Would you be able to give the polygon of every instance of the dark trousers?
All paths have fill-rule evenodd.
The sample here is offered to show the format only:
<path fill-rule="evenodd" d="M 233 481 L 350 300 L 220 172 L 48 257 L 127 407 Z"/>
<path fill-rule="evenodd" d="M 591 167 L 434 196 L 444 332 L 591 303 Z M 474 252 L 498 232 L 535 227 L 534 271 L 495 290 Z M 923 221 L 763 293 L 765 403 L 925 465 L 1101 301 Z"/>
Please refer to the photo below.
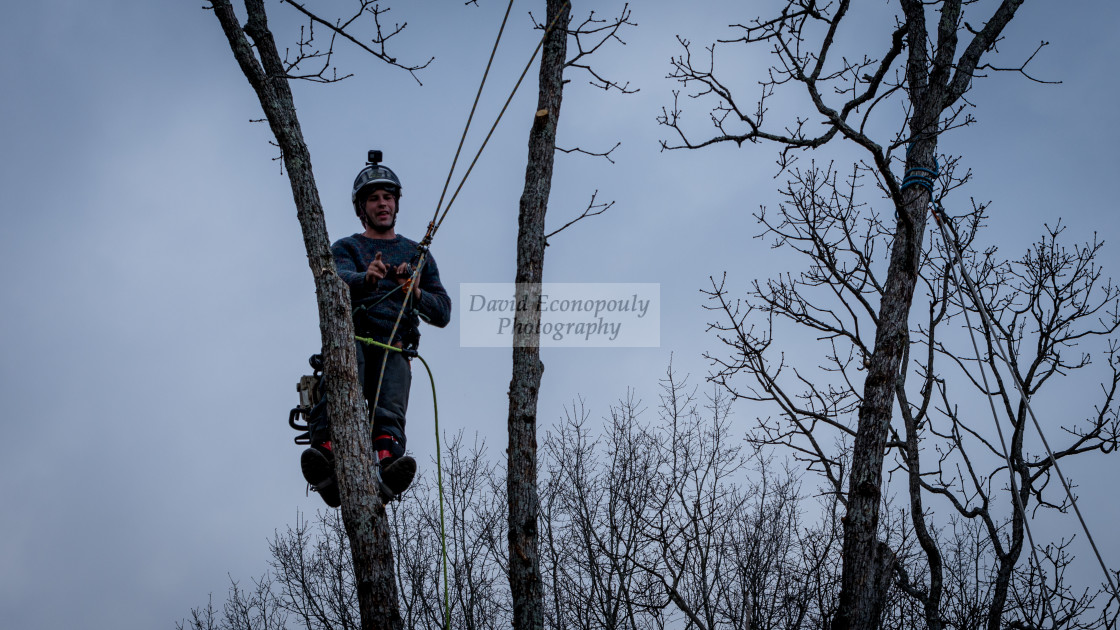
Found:
<path fill-rule="evenodd" d="M 388 351 L 375 346 L 358 342 L 358 372 L 364 395 L 372 408 L 377 397 L 376 407 L 373 411 L 373 438 L 385 434 L 392 435 L 404 448 L 406 441 L 405 432 L 406 416 L 412 377 L 410 362 L 400 352 Z M 382 363 L 388 353 L 379 397 L 377 393 Z"/>

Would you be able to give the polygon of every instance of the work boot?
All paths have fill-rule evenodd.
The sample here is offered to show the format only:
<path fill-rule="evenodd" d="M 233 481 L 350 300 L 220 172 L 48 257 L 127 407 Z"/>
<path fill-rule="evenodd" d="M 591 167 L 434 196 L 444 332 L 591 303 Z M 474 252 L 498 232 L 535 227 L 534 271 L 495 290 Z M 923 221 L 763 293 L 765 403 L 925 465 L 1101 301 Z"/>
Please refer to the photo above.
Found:
<path fill-rule="evenodd" d="M 391 435 L 383 434 L 374 439 L 374 447 L 378 455 L 381 481 L 388 493 L 385 499 L 390 500 L 399 496 L 410 486 L 417 472 L 417 464 L 413 457 L 404 454 L 404 448 Z"/>
<path fill-rule="evenodd" d="M 329 507 L 340 507 L 341 501 L 333 463 L 334 458 L 328 441 L 327 442 L 305 449 L 301 455 L 301 467 L 303 475 L 312 490 L 316 491 Z"/>

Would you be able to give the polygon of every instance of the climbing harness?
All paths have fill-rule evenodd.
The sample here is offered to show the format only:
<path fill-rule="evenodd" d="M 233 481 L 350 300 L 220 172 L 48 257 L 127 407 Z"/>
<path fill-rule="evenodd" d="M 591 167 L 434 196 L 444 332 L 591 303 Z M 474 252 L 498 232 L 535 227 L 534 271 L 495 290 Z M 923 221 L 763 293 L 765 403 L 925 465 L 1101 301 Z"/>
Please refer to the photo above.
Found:
<path fill-rule="evenodd" d="M 930 192 L 933 215 L 938 226 L 942 240 L 951 251 L 951 257 L 947 266 L 958 291 L 967 292 L 986 329 L 990 331 L 996 330 L 993 319 L 976 286 L 965 269 L 962 252 L 958 246 L 959 235 L 939 199 L 934 199 L 933 180 L 938 175 L 937 171 L 919 167 L 911 167 L 902 181 L 901 190 L 913 185 L 921 186 Z M 1074 496 L 1046 439 L 1019 374 L 1014 369 L 1000 339 L 994 339 L 992 344 L 1013 378 L 1013 382 L 1029 415 L 1066 494 L 1109 585 L 1112 597 L 1120 599 L 1115 582 L 1102 557 Z M 1021 499 L 1015 469 L 1011 460 L 995 403 L 990 395 L 987 397 L 999 438 L 1003 457 L 1008 468 L 1014 504 L 1022 519 L 1034 562 L 1041 569 L 1042 565 L 1039 559 L 1030 526 L 1030 522 Z M 966 307 L 964 314 L 985 390 L 990 391 L 983 359 L 975 335 L 968 312 Z M 1048 598 L 1042 598 L 1051 619 L 1056 619 Z"/>

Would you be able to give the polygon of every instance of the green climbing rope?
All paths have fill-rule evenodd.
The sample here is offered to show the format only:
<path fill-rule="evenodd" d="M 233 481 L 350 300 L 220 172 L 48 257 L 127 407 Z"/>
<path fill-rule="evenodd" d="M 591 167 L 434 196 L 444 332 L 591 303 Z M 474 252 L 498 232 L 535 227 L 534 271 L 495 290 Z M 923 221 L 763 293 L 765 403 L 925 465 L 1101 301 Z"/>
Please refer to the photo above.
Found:
<path fill-rule="evenodd" d="M 446 628 L 450 628 L 449 574 L 446 535 L 443 483 L 442 482 L 442 465 L 440 436 L 438 414 L 438 403 L 433 372 L 427 362 L 419 353 L 409 352 L 408 354 L 417 357 L 424 366 L 429 377 L 432 392 L 437 466 L 437 479 L 440 514 L 440 532 L 442 552 L 444 587 L 444 603 L 446 623 Z M 357 341 L 389 351 L 404 353 L 403 349 L 368 338 L 356 336 Z"/>

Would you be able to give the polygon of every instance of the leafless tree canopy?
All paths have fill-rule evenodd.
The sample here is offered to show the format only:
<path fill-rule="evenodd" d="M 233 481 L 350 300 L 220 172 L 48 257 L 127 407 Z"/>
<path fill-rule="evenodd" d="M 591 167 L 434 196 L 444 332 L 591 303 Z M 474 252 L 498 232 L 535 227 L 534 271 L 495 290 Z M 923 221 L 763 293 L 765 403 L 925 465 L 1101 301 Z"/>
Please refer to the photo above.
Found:
<path fill-rule="evenodd" d="M 705 630 L 827 628 L 836 605 L 840 576 L 843 507 L 835 493 L 819 494 L 811 489 L 817 475 L 805 476 L 766 457 L 753 439 L 743 440 L 734 428 L 743 424 L 730 416 L 731 399 L 718 387 L 704 397 L 669 369 L 653 411 L 631 391 L 600 419 L 577 400 L 545 435 L 541 451 L 542 568 L 545 584 L 545 627 L 558 630 L 658 630 L 689 627 Z M 457 434 L 448 440 L 444 472 L 448 529 L 441 539 L 437 490 L 430 475 L 420 479 L 414 495 L 390 511 L 405 628 L 444 628 L 444 603 L 449 602 L 451 627 L 483 630 L 509 626 L 512 618 L 507 571 L 504 473 L 483 443 Z M 235 581 L 222 608 L 209 604 L 192 611 L 178 628 L 236 630 L 255 628 L 358 628 L 347 536 L 336 511 L 279 532 L 270 544 L 273 560 L 269 572 L 245 588 Z M 940 615 L 946 628 L 985 627 L 995 598 L 993 580 L 1003 563 L 997 548 L 1013 536 L 1006 518 L 996 523 L 999 537 L 992 538 L 987 519 L 957 513 L 934 530 L 944 570 Z M 1071 562 L 1067 540 L 1043 546 L 1039 561 L 1013 563 L 1000 627 L 1104 628 L 1116 622 L 1116 610 L 1105 611 L 1099 592 L 1070 584 L 1065 573 Z M 898 558 L 898 570 L 885 599 L 882 623 L 888 627 L 925 629 L 928 563 L 904 494 L 898 505 L 888 504 L 881 532 Z M 450 592 L 443 593 L 440 570 L 444 541 L 450 561 Z"/>
<path fill-rule="evenodd" d="M 1022 0 L 983 2 L 899 0 L 898 6 L 789 0 L 774 13 L 732 26 L 730 35 L 700 50 L 683 38 L 668 75 L 682 85 L 658 121 L 671 132 L 663 149 L 697 149 L 721 142 L 777 144 L 780 167 L 789 179 L 779 211 L 759 214 L 767 240 L 803 258 L 804 270 L 756 282 L 746 295 L 733 295 L 723 278 L 712 283 L 713 328 L 729 351 L 711 353 L 716 379 L 733 397 L 767 405 L 749 439 L 761 448 L 778 448 L 815 473 L 844 506 L 843 578 L 833 629 L 880 627 L 891 604 L 887 586 L 892 583 L 920 604 L 928 628 L 946 627 L 946 562 L 934 513 L 948 508 L 986 533 L 991 575 L 984 625 L 992 630 L 1014 623 L 1040 627 L 1065 624 L 1057 589 L 1039 594 L 1044 605 L 1035 617 L 1022 610 L 1008 617 L 1009 595 L 1025 545 L 1027 506 L 1064 508 L 1064 498 L 1053 493 L 1051 462 L 1030 451 L 1025 409 L 1006 370 L 1014 370 L 1031 396 L 1054 378 L 1090 366 L 1085 348 L 1099 337 L 1105 349 L 1104 396 L 1085 422 L 1065 425 L 1069 439 L 1056 458 L 1115 449 L 1114 366 L 1117 294 L 1092 265 L 1097 243 L 1064 250 L 1058 229 L 1050 230 L 1025 257 L 1006 260 L 972 247 L 984 219 L 982 206 L 951 216 L 951 238 L 966 254 L 956 262 L 945 244 L 924 241 L 931 203 L 951 205 L 953 192 L 969 179 L 956 158 L 938 151 L 940 136 L 973 122 L 966 94 L 987 72 L 1009 70 L 1037 81 L 1026 69 L 1034 55 L 1004 67 L 989 61 Z M 903 506 L 924 563 L 918 567 L 885 535 L 882 510 L 896 475 L 908 498 Z M 802 151 L 822 148 L 834 140 L 847 141 L 865 156 L 846 174 L 814 164 L 799 168 L 793 162 Z M 723 62 L 752 51 L 767 51 L 772 65 L 751 90 Z M 953 278 L 959 270 L 981 279 L 981 299 L 995 310 L 995 324 L 985 324 Z M 685 115 L 681 94 L 707 110 L 712 132 Z M 808 333 L 819 343 L 812 351 L 783 352 Z M 972 352 L 960 332 L 971 328 L 981 337 L 979 351 Z M 1011 348 L 1012 364 L 1005 368 L 994 358 L 1000 345 Z M 989 398 L 997 403 L 995 424 L 982 421 Z M 1029 560 L 1037 572 L 1047 565 L 1041 548 Z M 858 27 L 870 23 L 889 25 L 875 33 Z M 981 365 L 993 376 L 990 386 L 979 375 Z M 778 97 L 786 99 L 778 113 L 769 106 Z"/>
<path fill-rule="evenodd" d="M 624 397 L 601 423 L 577 401 L 536 447 L 536 397 L 543 367 L 533 348 L 515 355 L 510 409 L 511 457 L 499 466 L 483 445 L 454 436 L 446 460 L 448 531 L 442 532 L 432 479 L 419 479 L 414 496 L 388 513 L 356 508 L 361 492 L 357 471 L 370 466 L 359 426 L 352 430 L 353 453 L 339 453 L 346 523 L 335 513 L 293 526 L 273 539 L 273 567 L 249 587 L 234 581 L 225 605 L 197 608 L 179 628 L 356 628 L 374 612 L 401 627 L 495 628 L 520 623 L 516 602 L 543 602 L 542 623 L 548 628 L 753 628 L 1115 628 L 1120 602 L 1095 585 L 1071 582 L 1072 542 L 1030 539 L 1029 518 L 1040 510 L 1067 510 L 1053 461 L 1112 453 L 1120 443 L 1118 410 L 1120 294 L 1096 264 L 1101 242 L 1070 243 L 1061 223 L 1048 228 L 1024 254 L 1008 256 L 985 243 L 986 205 L 962 201 L 957 193 L 972 175 L 937 145 L 942 135 L 972 122 L 966 94 L 985 73 L 1006 70 L 1028 77 L 1029 58 L 1000 67 L 989 59 L 1022 1 L 900 0 L 889 29 L 853 44 L 848 26 L 856 12 L 880 9 L 847 1 L 788 0 L 777 14 L 732 26 L 732 35 L 699 51 L 683 38 L 669 74 L 682 85 L 658 121 L 671 133 L 664 149 L 698 149 L 715 143 L 774 142 L 787 180 L 779 207 L 758 211 L 764 242 L 802 262 L 797 270 L 756 281 L 742 294 L 716 278 L 707 293 L 717 347 L 709 352 L 714 390 L 702 398 L 669 369 L 652 413 L 634 393 Z M 333 70 L 334 45 L 340 38 L 415 76 L 428 63 L 398 62 L 384 46 L 406 26 L 388 26 L 387 8 L 362 0 L 352 16 L 326 18 L 285 0 L 309 20 L 295 47 L 279 54 L 259 0 L 247 0 L 250 21 L 242 28 L 227 1 L 211 2 L 250 84 L 256 89 L 286 160 L 315 275 L 330 348 L 348 348 L 348 301 L 325 267 L 325 230 L 287 79 L 333 81 L 346 77 Z M 630 84 L 601 74 L 586 59 L 632 24 L 628 5 L 616 17 L 567 20 L 547 45 L 523 204 L 525 235 L 519 244 L 519 281 L 538 282 L 547 237 L 543 224 L 556 150 L 611 158 L 611 150 L 558 149 L 555 142 L 565 68 L 586 72 L 593 87 L 626 93 Z M 1040 454 L 1016 380 L 1038 399 L 1072 381 L 1102 384 L 1061 420 L 1052 460 Z M 721 54 L 761 48 L 777 60 L 752 92 L 721 72 Z M 352 358 L 341 351 L 327 359 L 337 373 L 338 418 L 360 415 Z M 850 167 L 794 160 L 837 139 L 852 143 L 864 157 Z M 769 105 L 779 92 L 796 91 L 805 105 L 776 125 Z M 941 217 L 960 256 L 941 238 L 924 238 L 932 203 L 954 210 Z M 712 131 L 698 131 L 681 104 L 681 96 L 705 105 Z M 976 282 L 989 322 L 961 288 L 963 273 Z M 451 585 L 445 592 L 439 566 L 447 553 Z M 592 197 L 579 220 L 607 209 Z M 549 18 L 568 12 L 559 0 L 549 0 Z"/>
<path fill-rule="evenodd" d="M 1012 366 L 1032 398 L 1080 374 L 1103 385 L 1096 399 L 1084 403 L 1050 439 L 1057 459 L 1116 450 L 1118 436 L 1116 339 L 1118 293 L 1094 262 L 1101 243 L 1064 244 L 1064 227 L 1050 228 L 1023 256 L 1003 260 L 995 248 L 975 249 L 985 210 L 980 206 L 954 218 L 966 258 L 958 264 L 938 239 L 924 249 L 915 322 L 896 388 L 899 404 L 887 444 L 888 474 L 901 477 L 896 489 L 909 496 L 899 510 L 909 522 L 907 539 L 917 553 L 907 555 L 890 545 L 899 561 L 894 579 L 902 594 L 922 604 L 930 626 L 959 627 L 947 613 L 962 595 L 950 594 L 960 561 L 961 538 L 974 541 L 968 554 L 990 597 L 979 608 L 987 626 L 1080 627 L 1092 609 L 1099 615 L 1107 598 L 1061 592 L 1070 585 L 1046 582 L 1069 564 L 1068 541 L 1041 542 L 1038 562 L 1024 553 L 1026 523 L 1009 495 L 1008 459 L 1016 478 L 1020 504 L 1027 509 L 1069 507 L 1064 491 L 1052 478 L 1052 463 L 1028 432 L 1027 410 L 1007 369 L 995 352 L 996 343 L 1014 348 Z M 846 498 L 846 471 L 858 422 L 858 413 L 884 281 L 881 276 L 892 234 L 879 215 L 858 200 L 866 172 L 858 166 L 846 178 L 830 168 L 795 169 L 777 212 L 759 212 L 765 238 L 779 249 L 791 250 L 806 260 L 806 270 L 756 282 L 744 297 L 732 298 L 721 279 L 708 293 L 715 316 L 712 327 L 726 350 L 707 354 L 715 366 L 714 378 L 731 396 L 771 408 L 748 432 L 748 440 L 761 450 L 786 453 L 818 477 L 841 502 Z M 984 326 L 975 306 L 955 280 L 957 264 L 975 280 L 994 317 L 992 328 Z M 1016 580 L 1033 580 L 1037 602 L 1025 609 L 1008 600 Z M 979 356 L 970 344 L 969 327 L 979 337 Z M 1005 434 L 1002 440 L 993 423 L 993 411 Z M 1053 615 L 1041 606 L 1043 596 L 1054 606 Z M 944 539 L 947 527 L 958 534 Z M 987 370 L 987 387 L 979 370 Z M 957 516 L 937 519 L 948 511 Z"/>

